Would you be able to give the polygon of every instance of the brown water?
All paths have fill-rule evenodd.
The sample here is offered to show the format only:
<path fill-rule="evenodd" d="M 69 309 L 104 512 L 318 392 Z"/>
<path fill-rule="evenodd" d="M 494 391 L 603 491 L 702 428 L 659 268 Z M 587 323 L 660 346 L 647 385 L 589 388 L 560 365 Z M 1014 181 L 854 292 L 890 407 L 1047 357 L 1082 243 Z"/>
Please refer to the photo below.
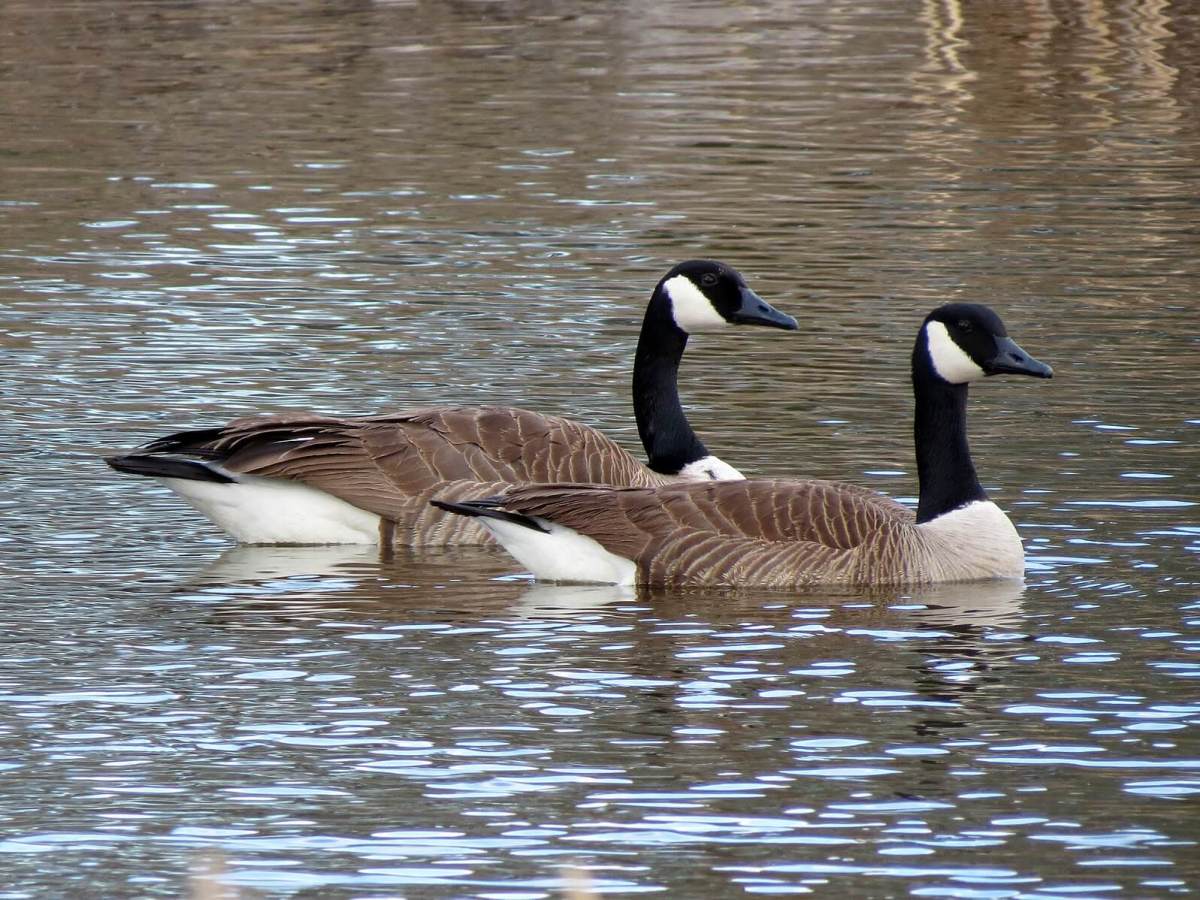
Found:
<path fill-rule="evenodd" d="M 563 864 L 582 864 L 605 894 L 1010 897 L 1149 897 L 1200 890 L 1200 456 L 1200 19 L 1193 4 L 1158 2 L 667 2 L 209 3 L 10 0 L 0 6 L 0 268 L 3 446 L 0 717 L 0 897 L 178 897 L 196 859 L 218 853 L 228 882 L 269 896 L 539 898 L 559 895 Z M 399 555 L 388 563 L 355 549 L 239 549 L 155 485 L 109 473 L 95 457 L 172 430 L 260 410 L 374 411 L 441 401 L 503 401 L 579 417 L 634 445 L 627 382 L 640 311 L 654 282 L 673 262 L 701 254 L 738 265 L 764 297 L 801 319 L 799 335 L 753 331 L 697 340 L 685 366 L 684 395 L 710 447 L 747 472 L 838 477 L 913 497 L 906 359 L 919 316 L 949 298 L 994 303 L 1017 340 L 1057 370 L 1051 383 L 993 380 L 974 390 L 971 432 L 983 480 L 1027 537 L 1031 567 L 1023 590 L 981 585 L 865 596 L 657 593 L 535 586 L 494 550 Z"/>

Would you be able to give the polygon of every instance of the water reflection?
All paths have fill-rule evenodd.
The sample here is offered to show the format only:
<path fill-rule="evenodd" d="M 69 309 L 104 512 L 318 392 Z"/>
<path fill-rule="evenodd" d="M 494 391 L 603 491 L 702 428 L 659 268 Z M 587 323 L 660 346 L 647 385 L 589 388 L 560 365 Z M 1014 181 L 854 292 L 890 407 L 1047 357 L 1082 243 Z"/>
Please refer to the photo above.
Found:
<path fill-rule="evenodd" d="M 439 614 L 455 617 L 498 613 L 524 617 L 567 616 L 637 599 L 636 589 L 609 585 L 537 584 L 527 578 L 496 574 L 509 568 L 506 559 L 494 551 L 469 548 L 434 551 L 400 548 L 382 553 L 378 548 L 353 546 L 289 547 L 243 545 L 232 547 L 201 568 L 175 596 L 182 601 L 227 605 L 227 613 L 235 619 L 250 611 L 279 613 L 357 608 L 375 615 L 386 614 L 389 606 L 397 616 L 411 616 L 414 611 L 409 593 L 417 595 L 416 602 Z"/>
<path fill-rule="evenodd" d="M 669 590 L 642 586 L 534 583 L 526 576 L 500 575 L 512 566 L 505 556 L 493 549 L 455 548 L 433 551 L 352 546 L 302 547 L 240 545 L 229 548 L 199 569 L 177 596 L 188 601 L 232 600 L 239 605 L 248 600 L 284 604 L 295 601 L 343 603 L 351 600 L 373 604 L 400 603 L 403 591 L 435 589 L 445 609 L 503 610 L 518 615 L 551 615 L 598 610 L 619 602 L 652 607 L 667 615 L 682 611 L 751 609 L 770 599 L 811 609 L 850 607 L 859 618 L 867 608 L 890 617 L 899 611 L 917 627 L 974 629 L 1020 622 L 1024 582 L 1007 580 L 919 587 L 902 593 L 895 589 L 831 590 L 802 594 L 730 589 Z"/>
<path fill-rule="evenodd" d="M 569 616 L 581 612 L 601 610 L 614 604 L 633 602 L 636 598 L 635 588 L 610 585 L 549 585 L 535 584 L 523 593 L 512 609 L 516 614 L 531 617 L 563 615 Z"/>
<path fill-rule="evenodd" d="M 235 545 L 221 553 L 203 567 L 192 579 L 196 585 L 229 586 L 246 583 L 269 593 L 268 583 L 275 580 L 330 579 L 341 576 L 346 583 L 353 583 L 354 576 L 377 568 L 381 560 L 381 548 L 355 545 L 309 546 L 304 547 Z"/>
<path fill-rule="evenodd" d="M 1004 627 L 1020 621 L 1023 612 L 1022 601 L 1025 594 L 1025 583 L 1021 580 L 998 580 L 966 584 L 933 585 L 914 590 L 907 595 L 906 613 L 914 620 L 933 627 L 970 627 L 975 629 Z"/>

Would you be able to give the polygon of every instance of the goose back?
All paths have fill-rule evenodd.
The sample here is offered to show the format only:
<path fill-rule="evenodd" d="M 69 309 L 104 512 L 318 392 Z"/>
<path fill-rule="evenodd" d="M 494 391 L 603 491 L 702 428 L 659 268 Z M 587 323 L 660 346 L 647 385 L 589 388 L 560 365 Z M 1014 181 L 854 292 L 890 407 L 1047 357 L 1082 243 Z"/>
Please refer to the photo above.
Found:
<path fill-rule="evenodd" d="M 888 498 L 858 486 L 825 481 L 748 480 L 735 482 L 679 483 L 655 489 L 635 488 L 616 490 L 590 485 L 544 485 L 510 487 L 502 496 L 503 509 L 561 524 L 600 543 L 608 552 L 635 562 L 640 583 L 659 585 L 743 585 L 789 587 L 823 584 L 851 585 L 937 581 L 926 538 L 910 510 Z"/>
<path fill-rule="evenodd" d="M 393 541 L 404 544 L 465 544 L 491 542 L 490 536 L 475 521 L 437 514 L 427 503 L 434 495 L 477 500 L 516 482 L 581 482 L 622 486 L 657 486 L 678 480 L 652 471 L 598 430 L 565 418 L 510 407 L 488 406 L 432 407 L 371 417 L 338 418 L 301 414 L 241 418 L 221 428 L 181 432 L 152 442 L 139 451 L 144 454 L 187 457 L 212 464 L 229 473 L 297 482 L 382 517 Z"/>

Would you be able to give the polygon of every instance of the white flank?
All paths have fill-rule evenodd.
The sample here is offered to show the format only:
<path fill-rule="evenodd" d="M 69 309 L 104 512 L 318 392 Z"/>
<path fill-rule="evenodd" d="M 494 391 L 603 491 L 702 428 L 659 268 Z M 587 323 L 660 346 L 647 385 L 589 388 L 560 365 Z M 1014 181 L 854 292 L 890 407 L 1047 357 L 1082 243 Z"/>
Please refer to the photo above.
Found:
<path fill-rule="evenodd" d="M 534 520 L 549 530 L 548 534 L 511 522 L 481 516 L 478 521 L 488 529 L 507 552 L 539 580 L 626 585 L 633 585 L 636 580 L 636 565 L 632 560 L 610 553 L 598 542 L 572 529 L 538 518 Z"/>
<path fill-rule="evenodd" d="M 745 476 L 732 466 L 715 456 L 710 455 L 686 465 L 679 471 L 678 476 L 681 480 L 695 481 L 745 480 Z"/>
<path fill-rule="evenodd" d="M 1024 556 L 1021 540 L 1012 522 L 996 504 L 990 501 L 975 501 L 917 526 L 926 536 L 931 559 L 933 581 L 961 581 L 994 578 L 1019 578 L 1024 576 Z"/>
<path fill-rule="evenodd" d="M 729 324 L 716 310 L 709 299 L 690 279 L 683 275 L 676 275 L 663 284 L 671 303 L 673 317 L 679 328 L 688 333 L 713 330 L 725 327 Z"/>
<path fill-rule="evenodd" d="M 157 479 L 184 499 L 214 523 L 240 542 L 251 544 L 378 544 L 380 537 L 380 517 L 343 501 L 327 493 L 288 480 L 239 475 L 236 483 L 220 483 L 173 478 Z"/>
<path fill-rule="evenodd" d="M 933 365 L 938 375 L 948 382 L 955 384 L 970 382 L 984 377 L 984 370 L 952 339 L 944 323 L 931 321 L 925 327 L 927 345 Z"/>

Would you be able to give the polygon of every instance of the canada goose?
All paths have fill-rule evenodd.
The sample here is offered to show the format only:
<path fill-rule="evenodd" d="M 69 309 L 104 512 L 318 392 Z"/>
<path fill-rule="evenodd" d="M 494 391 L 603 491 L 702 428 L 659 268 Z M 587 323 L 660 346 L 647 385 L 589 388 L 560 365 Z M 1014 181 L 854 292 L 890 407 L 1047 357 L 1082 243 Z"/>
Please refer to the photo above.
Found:
<path fill-rule="evenodd" d="M 510 407 L 442 406 L 368 417 L 334 418 L 306 413 L 240 418 L 225 426 L 174 433 L 105 462 L 118 471 L 157 478 L 240 542 L 263 544 L 397 543 L 402 544 L 469 544 L 491 541 L 486 531 L 471 521 L 436 511 L 427 502 L 434 494 L 455 499 L 483 497 L 516 482 L 575 482 L 651 486 L 686 480 L 744 477 L 735 469 L 709 453 L 686 419 L 677 391 L 677 370 L 690 333 L 736 325 L 759 325 L 796 330 L 796 321 L 763 301 L 734 269 L 716 261 L 694 260 L 675 265 L 656 285 L 645 314 L 634 363 L 633 399 L 638 428 L 650 462 L 645 466 L 599 431 L 567 419 Z"/>
<path fill-rule="evenodd" d="M 1011 521 L 986 495 L 976 476 L 966 437 L 967 383 L 989 375 L 1008 373 L 1050 378 L 1053 370 L 1030 357 L 1008 337 L 1000 318 L 985 305 L 954 303 L 935 310 L 923 321 L 912 355 L 912 381 L 916 401 L 914 431 L 920 490 L 917 514 L 876 492 L 840 482 L 766 480 L 678 484 L 655 488 L 546 485 L 515 486 L 495 499 L 462 503 L 433 500 L 438 507 L 479 519 L 517 560 L 541 579 L 670 585 L 750 585 L 784 587 L 838 584 L 858 586 L 1022 577 L 1024 567 L 1023 546 Z"/>

